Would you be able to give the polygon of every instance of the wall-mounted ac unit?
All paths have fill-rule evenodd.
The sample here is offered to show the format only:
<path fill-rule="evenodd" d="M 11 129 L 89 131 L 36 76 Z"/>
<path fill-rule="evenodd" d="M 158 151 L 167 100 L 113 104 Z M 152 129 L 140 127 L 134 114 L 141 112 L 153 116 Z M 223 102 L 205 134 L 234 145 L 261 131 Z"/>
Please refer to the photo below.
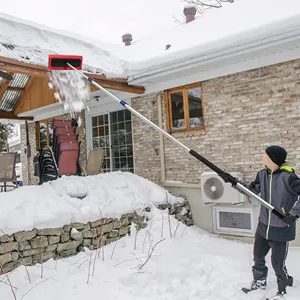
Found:
<path fill-rule="evenodd" d="M 201 175 L 201 187 L 202 201 L 207 204 L 219 204 L 223 203 L 232 204 L 244 203 L 246 200 L 246 195 L 242 194 L 233 188 L 230 183 L 225 183 L 223 179 L 219 177 L 217 173 L 213 172 L 203 172 Z M 242 181 L 242 173 L 232 172 L 231 175 Z"/>

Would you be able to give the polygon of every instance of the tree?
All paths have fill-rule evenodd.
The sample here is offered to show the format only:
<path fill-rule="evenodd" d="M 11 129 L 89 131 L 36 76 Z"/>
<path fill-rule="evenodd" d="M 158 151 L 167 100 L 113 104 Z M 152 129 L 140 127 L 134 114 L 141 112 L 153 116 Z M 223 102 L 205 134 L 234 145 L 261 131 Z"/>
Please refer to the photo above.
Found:
<path fill-rule="evenodd" d="M 199 15 L 203 15 L 205 12 L 205 11 L 209 9 L 222 8 L 224 3 L 234 3 L 235 0 L 180 0 L 183 2 L 188 4 L 189 5 L 196 7 L 198 16 Z M 177 19 L 177 18 L 173 16 L 174 19 L 176 23 L 181 23 L 183 22 Z M 184 18 L 184 16 L 180 16 L 182 17 L 183 20 Z"/>
<path fill-rule="evenodd" d="M 182 1 L 195 6 L 197 9 L 197 13 L 202 15 L 207 9 L 216 8 L 222 8 L 224 2 L 225 3 L 234 3 L 234 0 L 202 0 L 204 1 L 198 0 L 182 0 Z"/>
<path fill-rule="evenodd" d="M 8 149 L 8 138 L 12 136 L 14 132 L 14 124 L 7 122 L 9 123 L 0 122 L 0 152 L 7 151 Z"/>

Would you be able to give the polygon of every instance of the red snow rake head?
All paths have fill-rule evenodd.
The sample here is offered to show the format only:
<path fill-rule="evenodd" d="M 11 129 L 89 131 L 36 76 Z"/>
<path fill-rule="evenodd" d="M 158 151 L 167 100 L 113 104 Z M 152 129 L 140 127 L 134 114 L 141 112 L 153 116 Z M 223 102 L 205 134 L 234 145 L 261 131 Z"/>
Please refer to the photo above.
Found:
<path fill-rule="evenodd" d="M 82 62 L 83 58 L 82 56 L 70 55 L 65 55 L 49 54 L 48 59 L 48 68 L 51 70 L 72 70 L 72 69 L 68 64 L 72 65 L 72 66 L 78 70 L 81 70 L 82 68 Z"/>

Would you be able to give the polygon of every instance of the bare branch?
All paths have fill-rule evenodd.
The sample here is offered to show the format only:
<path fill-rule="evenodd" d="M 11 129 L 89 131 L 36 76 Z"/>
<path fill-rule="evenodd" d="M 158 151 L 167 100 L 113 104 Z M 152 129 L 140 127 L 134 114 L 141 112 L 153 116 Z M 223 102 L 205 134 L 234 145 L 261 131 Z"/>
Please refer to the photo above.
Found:
<path fill-rule="evenodd" d="M 0 265 L 0 272 L 3 273 L 6 277 L 8 281 L 9 285 L 11 288 L 11 290 L 15 300 L 17 300 L 16 293 L 15 295 L 14 289 L 11 282 L 9 277 L 5 271 L 4 270 L 2 265 Z"/>
<path fill-rule="evenodd" d="M 152 256 L 154 250 L 158 244 L 165 240 L 165 238 L 162 239 L 155 244 L 152 249 L 152 250 L 149 255 L 146 261 L 141 265 L 140 265 L 138 269 L 140 270 L 145 266 Z"/>

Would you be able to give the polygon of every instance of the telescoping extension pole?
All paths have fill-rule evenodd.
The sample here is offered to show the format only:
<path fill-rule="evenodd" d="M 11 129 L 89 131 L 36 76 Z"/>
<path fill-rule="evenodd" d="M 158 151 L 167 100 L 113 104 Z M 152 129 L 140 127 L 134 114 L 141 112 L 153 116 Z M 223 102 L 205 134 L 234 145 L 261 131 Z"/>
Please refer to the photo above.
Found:
<path fill-rule="evenodd" d="M 286 215 L 282 212 L 264 200 L 248 189 L 242 184 L 234 177 L 228 173 L 225 172 L 212 163 L 195 151 L 189 148 L 158 126 L 135 110 L 124 101 L 118 98 L 100 85 L 96 82 L 90 77 L 86 76 L 81 70 L 80 72 L 82 61 L 79 61 L 81 57 L 74 59 L 75 56 L 69 56 L 70 58 L 68 60 L 68 56 L 60 55 L 49 55 L 49 69 L 58 70 L 69 70 L 71 69 L 75 71 L 90 82 L 112 98 L 119 102 L 123 106 L 159 132 L 183 148 L 193 156 L 218 174 L 225 182 L 229 182 L 234 186 L 240 191 L 258 200 L 264 206 L 268 209 L 274 214 L 281 219 L 285 221 Z M 77 65 L 74 67 L 71 63 L 75 61 Z M 51 60 L 51 57 L 55 57 L 55 59 Z"/>

